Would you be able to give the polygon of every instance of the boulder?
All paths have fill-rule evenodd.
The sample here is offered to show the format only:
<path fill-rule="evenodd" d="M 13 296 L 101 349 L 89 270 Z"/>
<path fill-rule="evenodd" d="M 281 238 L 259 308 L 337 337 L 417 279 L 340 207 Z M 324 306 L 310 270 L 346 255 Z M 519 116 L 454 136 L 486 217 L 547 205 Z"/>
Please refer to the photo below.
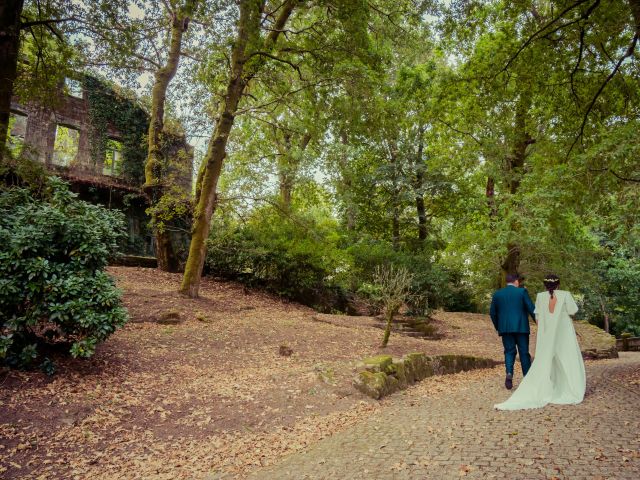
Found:
<path fill-rule="evenodd" d="M 598 327 L 590 324 L 586 321 L 575 321 L 574 326 L 577 334 L 583 357 L 586 359 L 618 358 L 618 351 L 615 338 Z"/>
<path fill-rule="evenodd" d="M 370 357 L 363 359 L 362 363 L 364 367 L 367 371 L 374 372 L 388 372 L 393 360 L 391 355 L 377 355 L 379 356 Z"/>
<path fill-rule="evenodd" d="M 387 379 L 387 375 L 383 372 L 373 372 L 365 370 L 358 373 L 354 381 L 354 387 L 366 395 L 375 399 L 379 399 L 390 393 Z"/>
<path fill-rule="evenodd" d="M 182 322 L 181 315 L 177 310 L 171 310 L 160 313 L 157 318 L 156 323 L 164 325 L 173 325 L 178 324 Z"/>

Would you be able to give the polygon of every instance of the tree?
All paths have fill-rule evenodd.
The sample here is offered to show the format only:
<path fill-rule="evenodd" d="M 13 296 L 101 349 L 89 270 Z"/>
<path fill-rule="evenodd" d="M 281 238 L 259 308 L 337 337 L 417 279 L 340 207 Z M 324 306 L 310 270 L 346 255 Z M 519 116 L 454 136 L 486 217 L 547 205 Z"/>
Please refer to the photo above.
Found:
<path fill-rule="evenodd" d="M 192 32 L 191 38 L 187 38 L 188 28 L 193 18 L 197 19 L 205 4 L 200 0 L 187 0 L 164 2 L 153 0 L 135 6 L 139 11 L 137 15 L 132 16 L 128 5 L 104 1 L 99 8 L 86 3 L 80 23 L 83 32 L 93 46 L 89 50 L 87 63 L 110 69 L 122 80 L 129 81 L 141 72 L 145 72 L 153 76 L 150 101 L 149 124 L 147 135 L 147 157 L 144 170 L 145 181 L 143 188 L 150 206 L 149 210 L 156 239 L 156 254 L 160 270 L 175 272 L 179 270 L 179 260 L 171 233 L 175 217 L 180 216 L 189 193 L 174 177 L 179 176 L 175 172 L 183 162 L 179 155 L 187 155 L 186 152 L 175 152 L 172 146 L 172 138 L 179 134 L 167 128 L 166 104 L 169 88 L 178 71 L 179 65 L 189 47 L 193 47 L 193 38 L 198 32 Z"/>
<path fill-rule="evenodd" d="M 152 99 L 148 137 L 148 155 L 145 166 L 145 183 L 143 187 L 150 200 L 156 234 L 156 252 L 159 268 L 166 271 L 175 272 L 179 270 L 179 260 L 173 247 L 170 234 L 165 225 L 160 223 L 157 212 L 157 205 L 163 195 L 167 195 L 166 174 L 166 160 L 163 154 L 163 144 L 165 108 L 167 90 L 171 81 L 176 74 L 181 56 L 182 38 L 188 27 L 191 17 L 198 2 L 194 0 L 187 0 L 182 4 L 169 11 L 171 26 L 171 33 L 170 44 L 165 63 L 155 71 L 155 78 L 152 90 Z"/>
<path fill-rule="evenodd" d="M 413 279 L 413 275 L 406 269 L 402 267 L 386 266 L 378 266 L 374 274 L 374 284 L 377 289 L 376 295 L 377 299 L 383 308 L 386 324 L 381 347 L 386 347 L 388 343 L 391 331 L 393 319 L 401 307 L 408 299 L 410 295 Z"/>
<path fill-rule="evenodd" d="M 9 122 L 11 98 L 13 93 L 13 87 L 17 74 L 18 57 L 20 42 L 21 19 L 20 17 L 23 7 L 24 0 L 12 0 L 1 3 L 0 7 L 0 155 L 4 155 L 4 151 Z"/>
<path fill-rule="evenodd" d="M 15 92 L 15 83 L 20 73 L 20 56 L 23 35 L 30 34 L 35 45 L 34 55 L 25 66 L 30 68 L 39 81 L 50 86 L 60 79 L 61 63 L 51 64 L 50 59 L 55 56 L 56 50 L 64 50 L 65 43 L 64 34 L 60 27 L 74 19 L 71 2 L 63 0 L 37 0 L 27 1 L 26 6 L 24 0 L 5 0 L 0 5 L 0 160 L 4 159 L 10 115 L 11 99 Z M 45 80 L 47 76 L 53 78 L 53 82 Z M 54 42 L 46 41 L 53 36 Z"/>
<path fill-rule="evenodd" d="M 217 114 L 215 127 L 210 137 L 207 152 L 199 172 L 196 187 L 196 202 L 190 249 L 180 292 L 192 297 L 197 296 L 206 252 L 206 241 L 211 223 L 211 217 L 218 204 L 217 187 L 223 164 L 227 154 L 227 144 L 237 115 L 240 102 L 251 95 L 248 89 L 253 83 L 259 80 L 258 75 L 269 65 L 286 65 L 299 72 L 298 64 L 307 58 L 322 57 L 322 51 L 328 49 L 327 42 L 332 36 L 327 37 L 321 29 L 324 24 L 335 21 L 344 27 L 342 31 L 357 40 L 356 45 L 361 45 L 361 38 L 366 36 L 366 16 L 369 5 L 342 0 L 337 2 L 321 2 L 300 8 L 302 3 L 296 0 L 288 0 L 281 4 L 255 1 L 240 1 L 239 17 L 228 70 L 226 74 L 227 81 Z M 279 48 L 278 40 L 283 36 L 291 39 Z M 336 31 L 335 27 L 327 31 Z"/>
<path fill-rule="evenodd" d="M 211 223 L 211 217 L 217 205 L 216 189 L 226 152 L 227 141 L 232 129 L 240 100 L 248 84 L 263 66 L 267 58 L 271 57 L 277 41 L 298 1 L 288 0 L 278 9 L 268 12 L 264 3 L 254 0 L 240 0 L 240 10 L 236 38 L 232 50 L 231 62 L 226 93 L 216 120 L 216 126 L 212 133 L 207 152 L 197 179 L 194 219 L 190 248 L 181 288 L 181 292 L 191 297 L 197 297 L 206 254 L 206 243 Z M 260 31 L 260 22 L 264 13 L 272 15 L 279 10 L 268 34 L 263 37 Z"/>

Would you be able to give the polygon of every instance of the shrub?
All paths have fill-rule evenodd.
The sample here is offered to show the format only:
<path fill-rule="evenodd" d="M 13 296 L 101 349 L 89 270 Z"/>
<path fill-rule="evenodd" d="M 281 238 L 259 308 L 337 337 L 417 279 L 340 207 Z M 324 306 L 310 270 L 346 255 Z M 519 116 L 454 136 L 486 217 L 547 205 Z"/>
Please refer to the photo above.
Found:
<path fill-rule="evenodd" d="M 124 229 L 124 218 L 121 212 L 77 200 L 65 183 L 56 178 L 50 178 L 41 192 L 35 195 L 25 188 L 14 187 L 0 190 L 0 357 L 11 366 L 26 366 L 36 359 L 39 345 L 44 343 L 64 345 L 73 357 L 89 357 L 94 353 L 97 343 L 104 340 L 127 321 L 127 313 L 121 303 L 120 293 L 104 270 L 110 256 L 115 254 L 118 241 Z"/>
<path fill-rule="evenodd" d="M 367 239 L 363 239 L 348 248 L 347 251 L 352 258 L 353 266 L 349 276 L 350 288 L 358 292 L 365 297 L 374 297 L 371 291 L 371 281 L 378 266 L 393 266 L 406 269 L 411 275 L 412 281 L 411 290 L 412 294 L 408 303 L 411 313 L 415 315 L 427 315 L 431 309 L 442 308 L 452 311 L 475 311 L 476 307 L 472 300 L 471 293 L 461 280 L 461 275 L 437 263 L 428 251 L 419 251 L 411 252 L 394 250 L 389 242 Z"/>
<path fill-rule="evenodd" d="M 411 296 L 411 290 L 413 281 L 413 277 L 405 267 L 394 268 L 393 265 L 376 267 L 374 275 L 374 284 L 377 288 L 377 299 L 384 309 L 386 324 L 383 339 L 381 346 L 386 347 L 390 336 L 393 318 L 402 306 Z"/>
<path fill-rule="evenodd" d="M 335 227 L 328 218 L 317 218 L 312 214 L 291 213 L 289 217 L 284 217 L 271 207 L 265 207 L 256 211 L 246 223 L 235 225 L 214 224 L 208 243 L 206 266 L 208 272 L 221 277 L 238 280 L 248 285 L 262 287 L 280 295 L 312 305 L 321 294 L 331 294 L 338 288 L 336 278 L 345 265 L 346 257 L 335 247 L 338 240 Z"/>

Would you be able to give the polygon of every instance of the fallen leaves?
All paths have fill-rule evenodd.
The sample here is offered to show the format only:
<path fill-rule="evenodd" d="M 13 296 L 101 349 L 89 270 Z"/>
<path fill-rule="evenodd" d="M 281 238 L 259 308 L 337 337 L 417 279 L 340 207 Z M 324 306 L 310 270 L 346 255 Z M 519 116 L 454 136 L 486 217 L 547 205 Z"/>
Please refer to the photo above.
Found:
<path fill-rule="evenodd" d="M 310 309 L 258 292 L 246 293 L 240 285 L 204 279 L 199 300 L 178 296 L 179 275 L 137 268 L 111 268 L 125 294 L 133 321 L 98 348 L 98 354 L 88 361 L 66 360 L 60 363 L 59 373 L 52 380 L 34 372 L 10 372 L 0 392 L 0 474 L 5 478 L 148 478 L 173 480 L 197 478 L 219 471 L 241 476 L 256 468 L 272 464 L 284 456 L 305 449 L 319 440 L 377 415 L 387 406 L 419 403 L 421 397 L 446 397 L 454 389 L 469 389 L 471 384 L 496 375 L 496 369 L 476 370 L 443 377 L 433 377 L 381 402 L 365 400 L 351 389 L 352 367 L 358 359 L 379 353 L 380 330 L 371 325 L 371 318 L 316 314 Z M 387 351 L 396 357 L 413 350 L 431 354 L 459 353 L 501 359 L 501 345 L 486 315 L 438 313 L 435 321 L 445 340 L 426 340 L 394 335 Z M 177 310 L 185 322 L 169 327 L 146 322 L 159 311 Z M 445 435 L 441 429 L 426 424 L 417 435 Z M 463 464 L 459 470 L 461 477 L 476 472 L 473 465 Z M 404 461 L 388 465 L 399 472 L 410 468 Z M 637 459 L 633 451 L 624 451 L 616 458 Z M 281 344 L 292 350 L 292 355 L 280 356 Z M 429 467 L 432 459 L 424 458 L 418 464 Z M 383 444 L 375 452 L 385 452 Z"/>

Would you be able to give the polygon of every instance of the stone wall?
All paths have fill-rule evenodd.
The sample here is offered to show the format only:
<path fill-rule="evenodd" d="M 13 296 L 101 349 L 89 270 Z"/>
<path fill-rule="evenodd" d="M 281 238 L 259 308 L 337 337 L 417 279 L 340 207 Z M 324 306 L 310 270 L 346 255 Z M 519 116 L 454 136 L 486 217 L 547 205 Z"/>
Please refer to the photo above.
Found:
<path fill-rule="evenodd" d="M 598 327 L 590 324 L 586 321 L 574 321 L 575 330 L 578 336 L 578 341 L 581 348 L 582 354 L 585 359 L 595 359 L 618 358 L 618 350 L 616 346 L 616 338 Z"/>
<path fill-rule="evenodd" d="M 77 130 L 79 134 L 77 156 L 68 170 L 76 174 L 89 173 L 87 174 L 102 176 L 102 164 L 98 165 L 91 157 L 91 123 L 89 117 L 89 109 L 86 94 L 83 93 L 83 98 L 77 98 L 63 93 L 61 88 L 54 95 L 51 105 L 43 105 L 35 103 L 21 104 L 14 96 L 11 106 L 12 112 L 27 116 L 27 124 L 24 142 L 34 157 L 49 167 L 53 167 L 53 157 L 56 134 L 56 129 L 58 125 Z M 107 132 L 107 137 L 116 140 L 120 140 L 124 134 L 110 126 Z"/>
<path fill-rule="evenodd" d="M 92 147 L 92 139 L 96 137 L 90 114 L 89 95 L 85 89 L 74 92 L 75 96 L 67 94 L 62 85 L 52 93 L 51 98 L 47 105 L 33 102 L 21 103 L 15 96 L 12 100 L 11 109 L 13 114 L 26 116 L 26 127 L 19 132 L 26 155 L 45 164 L 49 170 L 67 180 L 81 199 L 121 210 L 126 214 L 129 227 L 129 240 L 125 252 L 130 254 L 147 255 L 155 255 L 154 240 L 147 227 L 148 219 L 146 212 L 148 204 L 143 194 L 142 187 L 121 175 L 104 175 L 106 153 L 102 153 L 103 158 L 95 158 L 97 149 Z M 193 149 L 182 136 L 171 136 L 166 153 L 168 158 L 178 157 L 180 151 L 180 163 L 170 171 L 175 171 L 174 182 L 191 192 L 193 160 Z M 58 125 L 77 131 L 77 153 L 68 165 L 56 164 L 54 154 L 56 138 L 56 132 Z M 107 125 L 106 132 L 96 132 L 109 139 L 121 142 L 129 132 L 119 130 L 112 125 Z M 184 250 L 185 239 L 183 235 L 175 241 L 181 246 L 175 250 Z"/>
<path fill-rule="evenodd" d="M 620 338 L 616 340 L 618 350 L 625 351 L 640 351 L 640 337 L 633 337 L 628 333 L 623 333 Z"/>
<path fill-rule="evenodd" d="M 404 389 L 411 385 L 428 377 L 439 375 L 451 374 L 481 368 L 490 368 L 499 363 L 493 360 L 461 355 L 443 355 L 429 357 L 422 353 L 415 352 L 407 354 L 400 359 L 395 359 L 388 355 L 381 355 L 364 359 L 361 363 L 360 369 L 353 382 L 354 387 L 366 395 L 376 399 L 379 399 L 396 391 Z"/>

